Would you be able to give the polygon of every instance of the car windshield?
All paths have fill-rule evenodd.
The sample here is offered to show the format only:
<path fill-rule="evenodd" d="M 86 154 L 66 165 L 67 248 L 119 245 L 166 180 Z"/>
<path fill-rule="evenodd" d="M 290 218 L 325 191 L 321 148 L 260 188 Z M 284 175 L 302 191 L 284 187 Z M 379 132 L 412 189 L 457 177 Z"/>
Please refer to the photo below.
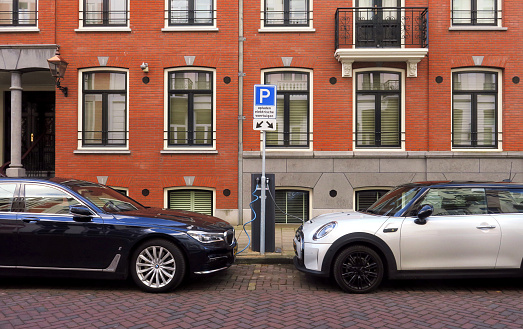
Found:
<path fill-rule="evenodd" d="M 114 212 L 131 211 L 145 208 L 145 207 L 128 197 L 112 189 L 102 185 L 89 182 L 74 180 L 60 182 L 67 186 L 102 209 L 108 212 Z"/>
<path fill-rule="evenodd" d="M 386 216 L 394 216 L 401 210 L 408 205 L 410 201 L 414 198 L 421 187 L 411 187 L 402 186 L 404 187 L 399 187 L 390 191 L 377 201 L 370 207 L 364 211 L 368 213 Z"/>

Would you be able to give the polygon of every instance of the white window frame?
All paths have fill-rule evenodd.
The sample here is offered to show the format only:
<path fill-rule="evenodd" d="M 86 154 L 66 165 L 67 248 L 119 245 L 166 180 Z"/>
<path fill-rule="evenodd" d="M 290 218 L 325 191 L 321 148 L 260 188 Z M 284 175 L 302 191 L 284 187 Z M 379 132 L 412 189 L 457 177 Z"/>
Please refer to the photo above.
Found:
<path fill-rule="evenodd" d="M 216 106 L 216 91 L 217 87 L 216 82 L 216 69 L 200 67 L 185 66 L 183 67 L 172 68 L 164 70 L 164 130 L 163 134 L 164 140 L 164 147 L 161 153 L 217 153 L 216 146 L 216 134 L 217 128 L 216 121 L 217 123 L 216 113 L 217 115 Z M 194 71 L 211 72 L 213 77 L 212 104 L 213 128 L 212 137 L 213 143 L 209 146 L 183 146 L 169 145 L 168 141 L 169 115 L 169 74 L 177 71 Z"/>
<path fill-rule="evenodd" d="M 165 0 L 164 21 L 164 26 L 160 31 L 167 32 L 172 32 L 195 31 L 219 31 L 219 28 L 217 26 L 217 0 L 213 0 L 213 25 L 201 26 L 196 25 L 174 26 L 169 26 L 169 4 L 170 0 Z"/>
<path fill-rule="evenodd" d="M 94 68 L 79 69 L 78 73 L 78 143 L 78 148 L 73 153 L 112 153 L 110 154 L 119 153 L 130 153 L 129 148 L 130 131 L 129 130 L 129 114 L 130 110 L 129 101 L 129 70 L 120 68 L 110 67 L 98 67 Z M 83 126 L 83 73 L 101 72 L 99 71 L 107 72 L 126 73 L 126 125 L 127 137 L 125 146 L 83 146 L 82 142 Z"/>
<path fill-rule="evenodd" d="M 352 147 L 353 151 L 364 152 L 405 152 L 406 129 L 405 120 L 406 96 L 406 92 L 405 88 L 406 84 L 406 72 L 402 69 L 378 67 L 371 67 L 369 68 L 354 69 L 353 79 L 352 88 L 353 86 L 352 97 L 352 102 L 353 106 L 352 113 Z M 399 73 L 401 77 L 401 93 L 400 100 L 401 98 L 400 118 L 401 122 L 400 133 L 401 145 L 399 148 L 377 147 L 358 147 L 356 143 L 356 138 L 354 138 L 356 132 L 357 122 L 357 74 L 363 72 L 388 72 Z"/>
<path fill-rule="evenodd" d="M 266 148 L 266 152 L 276 153 L 281 152 L 293 152 L 297 153 L 302 152 L 312 152 L 313 148 L 313 112 L 314 114 L 313 105 L 314 104 L 313 97 L 314 92 L 313 87 L 314 86 L 313 79 L 313 70 L 288 67 L 281 67 L 283 68 L 266 69 L 261 71 L 260 80 L 263 85 L 265 82 L 265 73 L 284 72 L 301 72 L 309 74 L 309 137 L 308 135 L 309 143 L 309 148 L 301 147 L 303 148 L 295 147 L 296 148 L 291 147 L 285 148 L 286 147 L 274 148 Z M 263 142 L 261 136 L 262 132 L 260 130 L 260 151 L 263 147 Z"/>
<path fill-rule="evenodd" d="M 308 7 L 309 15 L 309 26 L 294 27 L 292 26 L 279 27 L 265 26 L 265 0 L 261 0 L 260 21 L 260 27 L 258 32 L 315 32 L 313 25 L 313 0 L 309 0 L 309 9 Z"/>
<path fill-rule="evenodd" d="M 131 14 L 130 0 L 123 0 L 127 2 L 127 15 L 128 17 L 127 22 L 127 26 L 83 26 L 84 0 L 79 0 L 79 27 L 74 32 L 106 32 L 104 31 L 111 32 L 131 32 L 130 24 Z"/>
<path fill-rule="evenodd" d="M 213 188 L 202 187 L 192 186 L 183 186 L 179 187 L 172 187 L 164 188 L 164 207 L 165 209 L 169 209 L 169 193 L 170 191 L 183 190 L 198 190 L 210 192 L 212 193 L 212 211 L 213 217 L 215 213 L 216 215 L 216 190 Z"/>
<path fill-rule="evenodd" d="M 502 144 L 503 140 L 502 135 L 503 137 L 503 125 L 502 121 L 503 115 L 502 101 L 503 91 L 503 71 L 500 69 L 496 69 L 478 66 L 475 67 L 456 69 L 451 70 L 450 97 L 450 117 L 449 117 L 451 129 L 451 140 L 450 138 L 451 151 L 456 152 L 498 152 L 503 151 L 503 146 Z M 498 94 L 497 95 L 497 131 L 498 129 L 497 138 L 497 148 L 483 148 L 479 147 L 471 148 L 456 148 L 452 147 L 453 125 L 452 126 L 453 106 L 453 73 L 457 73 L 460 72 L 490 72 L 497 73 L 498 80 L 497 81 Z"/>
<path fill-rule="evenodd" d="M 506 30 L 509 28 L 503 27 L 503 17 L 502 4 L 503 0 L 493 0 L 497 2 L 497 16 L 498 14 L 496 25 L 487 26 L 477 25 L 452 25 L 452 18 L 453 2 L 457 0 L 450 0 L 449 27 L 450 31 L 454 30 L 459 31 L 479 31 L 477 30 L 488 31 L 488 30 L 495 31 Z"/>
<path fill-rule="evenodd" d="M 37 0 L 36 3 L 36 26 L 1 26 L 0 29 L 0 33 L 7 32 L 13 32 L 17 33 L 24 32 L 40 32 L 40 30 L 38 26 L 39 24 L 39 8 L 40 2 L 43 0 Z"/>
<path fill-rule="evenodd" d="M 280 191 L 282 190 L 287 191 L 291 190 L 298 191 L 308 192 L 309 198 L 308 210 L 309 214 L 309 220 L 313 218 L 313 206 L 312 208 L 313 202 L 313 189 L 300 187 L 282 186 L 277 186 L 279 187 L 275 187 L 275 195 L 276 191 Z M 280 212 L 280 211 L 276 206 L 275 209 L 276 212 Z M 275 196 L 274 194 L 274 199 L 276 199 L 276 194 Z"/>

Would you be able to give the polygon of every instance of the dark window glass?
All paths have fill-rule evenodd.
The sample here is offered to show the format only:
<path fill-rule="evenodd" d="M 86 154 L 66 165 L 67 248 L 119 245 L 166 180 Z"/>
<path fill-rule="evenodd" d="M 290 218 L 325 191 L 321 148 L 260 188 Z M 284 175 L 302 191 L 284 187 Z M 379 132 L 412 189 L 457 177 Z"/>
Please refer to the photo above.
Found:
<path fill-rule="evenodd" d="M 84 146 L 119 146 L 126 145 L 127 141 L 127 118 L 126 85 L 126 73 L 101 72 L 83 73 L 83 123 L 82 140 Z"/>
<path fill-rule="evenodd" d="M 389 190 L 364 190 L 360 191 L 356 191 L 356 208 L 355 206 L 356 211 L 363 211 L 370 207 L 373 204 L 380 198 L 385 195 L 388 191 Z"/>
<path fill-rule="evenodd" d="M 169 25 L 173 26 L 182 25 L 213 25 L 213 0 L 169 0 Z"/>
<path fill-rule="evenodd" d="M 497 77 L 497 73 L 483 72 L 458 72 L 453 74 L 453 101 L 452 124 L 452 146 L 458 148 L 497 148 L 497 100 L 498 96 Z"/>
<path fill-rule="evenodd" d="M 452 0 L 452 25 L 496 25 L 498 19 L 497 4 L 497 0 Z"/>
<path fill-rule="evenodd" d="M 355 134 L 357 147 L 392 147 L 396 148 L 401 146 L 401 76 L 399 73 L 383 72 L 365 72 L 357 74 L 356 109 L 356 130 Z"/>
<path fill-rule="evenodd" d="M 309 26 L 309 0 L 265 0 L 265 26 Z"/>
<path fill-rule="evenodd" d="M 309 147 L 309 101 L 310 97 L 309 90 L 309 74 L 300 72 L 280 72 L 265 74 L 265 84 L 277 86 L 277 106 L 276 131 L 268 131 L 266 134 L 266 147 Z"/>
<path fill-rule="evenodd" d="M 14 193 L 16 188 L 16 184 L 0 184 L 0 212 L 10 212 L 12 207 L 14 197 Z"/>
<path fill-rule="evenodd" d="M 276 204 L 275 223 L 300 223 L 309 220 L 309 192 L 298 190 L 276 190 Z"/>
<path fill-rule="evenodd" d="M 37 0 L 0 0 L 0 26 L 37 26 Z"/>
<path fill-rule="evenodd" d="M 172 146 L 183 145 L 208 146 L 213 144 L 213 137 L 214 133 L 213 122 L 213 74 L 209 72 L 196 71 L 194 72 L 177 71 L 169 74 L 169 100 L 168 121 L 169 125 L 168 130 L 168 144 Z"/>
<path fill-rule="evenodd" d="M 488 208 L 489 213 L 523 213 L 523 189 L 494 189 L 490 190 L 487 190 Z"/>
<path fill-rule="evenodd" d="M 84 21 L 83 26 L 127 26 L 128 15 L 127 0 L 84 0 L 84 13 L 83 17 Z"/>
<path fill-rule="evenodd" d="M 69 206 L 79 204 L 79 202 L 70 195 L 62 191 L 52 187 L 37 185 L 25 185 L 25 212 L 32 213 L 69 214 Z"/>

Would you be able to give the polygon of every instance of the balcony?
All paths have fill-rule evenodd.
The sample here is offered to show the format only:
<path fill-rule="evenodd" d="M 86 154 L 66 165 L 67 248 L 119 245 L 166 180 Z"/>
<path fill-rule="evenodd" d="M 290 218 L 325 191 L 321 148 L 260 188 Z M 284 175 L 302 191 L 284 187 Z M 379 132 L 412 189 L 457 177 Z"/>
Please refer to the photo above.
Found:
<path fill-rule="evenodd" d="M 342 64 L 342 76 L 347 77 L 352 77 L 352 63 L 357 62 L 407 62 L 407 77 L 417 77 L 417 63 L 423 59 L 428 52 L 428 9 L 416 7 L 359 7 L 357 8 L 337 8 L 336 15 L 335 56 Z"/>

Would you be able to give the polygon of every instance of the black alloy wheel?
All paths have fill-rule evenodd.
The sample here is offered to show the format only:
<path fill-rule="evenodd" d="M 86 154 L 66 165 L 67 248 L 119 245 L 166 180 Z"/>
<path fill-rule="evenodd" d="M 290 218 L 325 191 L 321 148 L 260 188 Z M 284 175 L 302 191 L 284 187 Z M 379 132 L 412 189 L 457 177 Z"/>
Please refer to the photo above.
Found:
<path fill-rule="evenodd" d="M 145 242 L 136 249 L 133 255 L 130 265 L 130 269 L 133 279 L 139 288 L 147 292 L 167 292 L 177 287 L 182 281 L 185 275 L 186 267 L 186 263 L 183 255 L 180 249 L 171 242 L 159 239 L 156 239 Z"/>
<path fill-rule="evenodd" d="M 351 293 L 357 293 L 361 294 L 370 292 L 376 289 L 380 284 L 383 278 L 384 272 L 384 268 L 382 260 L 378 254 L 372 249 L 368 247 L 359 245 L 355 245 L 345 249 L 336 257 L 333 270 L 335 280 L 340 287 L 345 291 Z"/>

